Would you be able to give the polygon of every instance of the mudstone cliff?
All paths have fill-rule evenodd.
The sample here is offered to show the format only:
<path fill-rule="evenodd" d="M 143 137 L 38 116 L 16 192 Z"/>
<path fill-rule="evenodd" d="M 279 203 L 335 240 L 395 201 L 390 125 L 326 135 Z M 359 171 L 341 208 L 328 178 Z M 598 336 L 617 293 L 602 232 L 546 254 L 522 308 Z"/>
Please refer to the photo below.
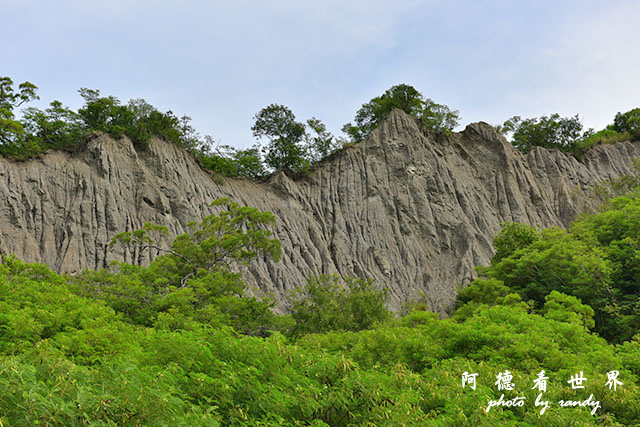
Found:
<path fill-rule="evenodd" d="M 434 310 L 442 312 L 454 301 L 456 289 L 474 278 L 474 266 L 488 263 L 493 253 L 491 241 L 505 221 L 519 221 L 540 227 L 567 226 L 584 207 L 590 187 L 630 171 L 632 159 L 640 156 L 640 142 L 595 146 L 581 162 L 566 153 L 538 148 L 525 155 L 519 153 L 487 123 L 474 123 L 448 137 L 430 132 L 417 119 L 395 110 L 386 122 L 361 143 L 345 149 L 315 168 L 309 176 L 294 179 L 278 172 L 264 183 L 228 179 L 221 183 L 200 168 L 190 154 L 164 141 L 154 140 L 149 149 L 136 151 L 128 139 L 116 141 L 106 136 L 94 137 L 80 153 L 49 152 L 38 160 L 16 162 L 0 158 L 0 254 L 13 254 L 24 260 L 45 263 L 59 272 L 75 273 L 82 270 L 106 267 L 113 260 L 148 263 L 147 255 L 107 249 L 110 239 L 118 232 L 140 228 L 146 221 L 166 225 L 174 235 L 184 232 L 188 223 L 214 212 L 208 203 L 219 197 L 231 197 L 235 202 L 273 212 L 278 217 L 274 235 L 282 241 L 283 259 L 278 263 L 262 260 L 242 269 L 253 294 L 274 294 L 281 310 L 286 310 L 283 294 L 290 289 L 304 285 L 309 275 L 324 273 L 369 277 L 389 290 L 391 307 L 396 309 L 405 301 L 426 293 Z"/>

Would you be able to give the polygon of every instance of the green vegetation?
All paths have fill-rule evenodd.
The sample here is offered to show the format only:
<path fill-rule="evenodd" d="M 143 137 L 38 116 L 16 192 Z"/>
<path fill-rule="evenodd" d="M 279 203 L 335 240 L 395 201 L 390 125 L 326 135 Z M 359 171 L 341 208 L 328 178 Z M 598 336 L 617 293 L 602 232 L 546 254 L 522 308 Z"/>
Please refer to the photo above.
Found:
<path fill-rule="evenodd" d="M 305 289 L 299 288 L 292 292 L 290 296 L 292 317 L 296 323 L 291 332 L 295 336 L 313 333 L 320 333 L 333 330 L 358 331 L 372 328 L 375 324 L 381 324 L 392 318 L 392 313 L 385 308 L 387 293 L 385 289 L 379 290 L 375 289 L 371 281 L 357 278 L 348 278 L 342 282 L 338 276 L 310 277 Z"/>
<path fill-rule="evenodd" d="M 625 196 L 616 198 L 601 207 L 601 212 L 595 215 L 586 215 L 574 222 L 569 232 L 559 229 L 550 229 L 537 232 L 529 226 L 518 224 L 507 224 L 494 241 L 496 253 L 490 266 L 478 270 L 485 279 L 479 279 L 470 286 L 460 292 L 459 303 L 466 303 L 469 299 L 483 304 L 499 298 L 504 298 L 510 293 L 516 293 L 526 301 L 534 312 L 542 313 L 547 297 L 553 290 L 574 296 L 594 310 L 594 331 L 613 342 L 622 342 L 630 339 L 640 330 L 640 298 L 638 285 L 640 281 L 640 193 L 637 186 L 636 191 Z M 488 300 L 475 298 L 483 293 Z"/>
<path fill-rule="evenodd" d="M 259 111 L 254 118 L 252 129 L 254 136 L 258 138 L 267 138 L 270 142 L 263 149 L 265 156 L 265 162 L 268 167 L 302 173 L 309 171 L 312 165 L 321 161 L 330 156 L 340 148 L 341 143 L 327 130 L 325 125 L 318 118 L 310 118 L 305 124 L 296 121 L 295 116 L 291 110 L 284 105 L 272 104 Z"/>
<path fill-rule="evenodd" d="M 423 95 L 410 85 L 400 84 L 388 89 L 383 95 L 373 98 L 356 113 L 355 124 L 349 123 L 345 124 L 342 130 L 348 135 L 352 142 L 359 142 L 366 138 L 372 130 L 376 128 L 386 119 L 393 109 L 397 108 L 421 120 L 427 128 L 436 131 L 442 131 L 449 134 L 459 122 L 459 112 L 451 109 L 445 105 L 439 104 L 430 99 L 425 99 Z"/>
<path fill-rule="evenodd" d="M 636 158 L 630 173 L 621 176 L 610 181 L 600 183 L 593 188 L 588 198 L 594 201 L 598 206 L 608 204 L 610 200 L 622 196 L 627 196 L 632 194 L 640 188 L 640 158 Z"/>
<path fill-rule="evenodd" d="M 308 155 L 312 164 L 319 162 L 329 157 L 340 149 L 344 144 L 344 142 L 336 138 L 327 130 L 325 125 L 317 118 L 313 117 L 307 121 L 307 127 L 314 133 L 306 135 Z"/>
<path fill-rule="evenodd" d="M 147 224 L 143 229 L 117 234 L 110 245 L 122 245 L 140 258 L 147 253 L 159 254 L 148 267 L 119 263 L 114 266 L 115 272 L 105 271 L 86 271 L 80 276 L 71 280 L 78 294 L 103 301 L 117 312 L 121 313 L 133 324 L 146 326 L 161 325 L 172 328 L 180 328 L 192 320 L 212 325 L 226 325 L 234 327 L 239 332 L 250 335 L 265 335 L 269 329 L 278 329 L 280 319 L 271 312 L 272 302 L 242 296 L 246 286 L 238 273 L 231 268 L 238 263 L 247 263 L 260 255 L 278 261 L 281 256 L 280 241 L 270 238 L 272 233 L 268 229 L 275 221 L 273 214 L 248 207 L 241 207 L 227 199 L 218 199 L 211 205 L 223 209 L 218 215 L 210 215 L 200 222 L 189 224 L 189 232 L 179 236 L 166 248 L 157 242 L 157 238 L 168 235 L 168 230 L 162 226 Z"/>
<path fill-rule="evenodd" d="M 496 254 L 490 266 L 480 269 L 483 276 L 459 292 L 457 309 L 449 320 L 424 310 L 425 302 L 410 303 L 404 315 L 396 319 L 385 307 L 386 293 L 367 280 L 329 276 L 310 277 L 306 289 L 290 293 L 291 315 L 276 315 L 270 310 L 274 302 L 244 296 L 245 285 L 236 269 L 237 263 L 251 263 L 257 256 L 280 259 L 280 243 L 270 235 L 275 216 L 222 199 L 213 203 L 219 212 L 191 225 L 189 231 L 166 244 L 166 228 L 148 223 L 143 229 L 117 234 L 112 242 L 136 257 L 149 257 L 152 261 L 148 268 L 118 262 L 109 270 L 84 273 L 75 277 L 61 276 L 42 266 L 4 257 L 0 269 L 0 424 L 16 426 L 262 425 L 266 426 L 441 425 L 483 426 L 504 425 L 636 425 L 640 415 L 640 344 L 638 300 L 640 277 L 640 191 L 635 191 L 605 204 L 597 214 L 585 216 L 573 224 L 570 232 L 554 229 L 539 231 L 521 224 L 507 224 L 495 240 Z M 549 381 L 541 399 L 551 402 L 544 413 L 534 404 L 539 393 L 531 385 L 542 370 Z M 506 400 L 524 396 L 524 406 L 488 408 L 490 400 L 498 400 L 502 394 Z M 599 407 L 559 407 L 559 400 L 585 400 L 592 394 Z M 495 376 L 509 370 L 515 390 L 498 390 Z M 464 372 L 477 374 L 477 390 L 461 384 Z M 567 380 L 582 371 L 585 389 L 572 389 Z M 618 371 L 620 384 L 614 392 L 607 385 L 609 371 Z"/>
<path fill-rule="evenodd" d="M 214 140 L 206 135 L 203 140 L 191 125 L 189 116 L 177 117 L 171 110 L 163 113 L 142 99 L 134 99 L 123 105 L 118 98 L 101 96 L 99 91 L 83 88 L 79 92 L 85 103 L 78 111 L 73 111 L 58 101 L 51 102 L 49 107 L 43 110 L 32 107 L 22 110 L 22 120 L 16 120 L 14 110 L 21 105 L 38 98 L 36 94 L 37 87 L 29 82 L 21 83 L 16 94 L 11 78 L 1 77 L 0 82 L 0 155 L 20 160 L 38 157 L 48 149 L 73 151 L 82 146 L 91 135 L 97 132 L 105 133 L 117 139 L 125 136 L 130 138 L 136 148 L 147 149 L 153 137 L 160 138 L 190 151 L 204 168 L 224 177 L 242 177 L 256 180 L 266 174 L 258 149 L 236 150 L 227 146 L 213 153 Z"/>
<path fill-rule="evenodd" d="M 624 113 L 617 113 L 614 119 L 614 122 L 612 126 L 613 130 L 620 133 L 628 133 L 635 138 L 640 138 L 640 108 L 636 108 L 631 110 Z"/>
<path fill-rule="evenodd" d="M 0 77 L 0 154 L 16 157 L 21 154 L 19 148 L 15 147 L 14 141 L 25 139 L 25 132 L 23 123 L 16 120 L 14 110 L 18 107 L 25 103 L 38 98 L 36 94 L 37 87 L 29 82 L 24 82 L 19 85 L 17 94 L 13 87 L 14 83 L 9 77 Z"/>
<path fill-rule="evenodd" d="M 515 116 L 507 120 L 497 129 L 504 134 L 512 134 L 512 144 L 519 150 L 525 153 L 529 151 L 534 147 L 538 146 L 550 149 L 555 148 L 568 151 L 579 141 L 591 135 L 592 131 L 582 132 L 583 128 L 578 115 L 570 118 L 561 117 L 558 113 L 553 115 L 536 118 L 523 119 L 519 116 Z"/>
<path fill-rule="evenodd" d="M 578 141 L 573 151 L 581 155 L 587 150 L 597 144 L 610 144 L 625 141 L 636 141 L 640 140 L 640 108 L 636 108 L 624 113 L 618 112 L 615 117 L 613 123 L 609 125 L 604 129 L 584 138 L 582 141 Z"/>
<path fill-rule="evenodd" d="M 122 105 L 116 97 L 101 97 L 98 90 L 83 89 L 79 91 L 85 102 L 84 106 L 75 112 L 56 101 L 51 102 L 49 107 L 44 110 L 31 107 L 23 110 L 23 118 L 20 122 L 13 120 L 14 115 L 12 108 L 37 98 L 35 94 L 37 87 L 27 82 L 20 85 L 20 94 L 14 94 L 11 79 L 4 77 L 2 81 L 2 115 L 6 120 L 0 122 L 0 154 L 20 160 L 37 157 L 48 149 L 53 149 L 73 151 L 84 143 L 87 137 L 94 132 L 104 132 L 115 138 L 128 137 L 140 148 L 147 148 L 152 136 L 159 137 L 196 153 L 202 144 L 195 131 L 189 124 L 190 118 L 186 116 L 178 118 L 170 111 L 162 113 L 142 99 L 131 100 L 127 105 Z"/>
<path fill-rule="evenodd" d="M 640 342 L 634 341 L 617 348 L 590 333 L 572 317 L 573 306 L 552 300 L 545 315 L 528 314 L 524 307 L 501 305 L 479 308 L 465 321 L 439 320 L 431 313 L 417 312 L 373 330 L 308 335 L 293 343 L 277 333 L 265 338 L 238 336 L 229 328 L 192 321 L 177 329 L 169 322 L 158 322 L 154 328 L 133 325 L 102 303 L 74 295 L 65 279 L 41 267 L 7 259 L 0 269 L 1 324 L 4 332 L 0 339 L 0 418 L 6 426 L 52 425 L 68 426 L 92 425 L 318 425 L 515 425 L 520 422 L 535 425 L 632 425 L 640 416 L 637 376 L 640 372 Z M 517 391 L 506 392 L 506 397 L 526 396 L 524 408 L 497 408 L 485 413 L 488 402 L 501 396 L 494 385 L 497 373 L 507 370 L 511 371 Z M 533 404 L 538 393 L 530 389 L 532 381 L 543 368 L 550 379 L 544 398 L 553 404 L 542 416 Z M 585 400 L 592 393 L 602 406 L 593 417 L 587 408 L 560 408 L 555 403 L 563 399 Z M 624 385 L 614 392 L 606 387 L 606 372 L 616 368 Z M 585 390 L 571 390 L 566 381 L 580 369 L 587 379 Z M 478 372 L 478 390 L 460 387 L 461 373 Z"/>
<path fill-rule="evenodd" d="M 304 171 L 310 167 L 303 144 L 305 133 L 305 124 L 295 121 L 295 116 L 291 110 L 282 105 L 273 104 L 264 108 L 256 114 L 252 128 L 254 136 L 258 138 L 269 138 L 269 143 L 265 150 L 266 155 L 265 161 L 268 166 L 277 169 L 289 169 L 295 171 Z"/>
<path fill-rule="evenodd" d="M 5 77 L 0 77 L 0 155 L 20 160 L 38 157 L 48 149 L 74 151 L 83 145 L 89 136 L 97 132 L 107 134 L 117 139 L 127 136 L 138 149 L 147 149 L 153 137 L 164 139 L 191 152 L 202 167 L 219 176 L 233 178 L 261 179 L 268 173 L 268 169 L 287 169 L 297 172 L 307 172 L 311 165 L 320 161 L 334 153 L 341 145 L 320 120 L 311 117 L 306 124 L 296 122 L 293 113 L 285 106 L 273 104 L 261 110 L 256 116 L 252 130 L 257 138 L 266 138 L 270 141 L 266 147 L 254 146 L 248 149 L 240 150 L 227 145 L 216 147 L 215 141 L 209 135 L 202 138 L 190 124 L 190 116 L 177 117 L 171 110 L 163 113 L 142 99 L 133 99 L 124 105 L 114 96 L 101 96 L 100 91 L 83 88 L 78 90 L 85 103 L 78 111 L 73 111 L 58 101 L 51 102 L 49 107 L 43 110 L 32 107 L 23 109 L 21 121 L 16 119 L 14 109 L 37 98 L 37 86 L 25 81 L 15 91 L 12 79 Z"/>
<path fill-rule="evenodd" d="M 261 258 L 279 261 L 282 247 L 271 231 L 275 215 L 222 199 L 211 204 L 218 212 L 189 225 L 188 232 L 169 241 L 167 228 L 152 224 L 114 236 L 111 247 L 125 252 L 128 259 L 148 261 L 148 267 L 120 262 L 107 269 L 63 277 L 41 265 L 24 263 L 12 257 L 2 257 L 0 273 L 0 426 L 143 426 L 179 425 L 344 426 L 452 425 L 471 426 L 516 425 L 637 425 L 640 413 L 640 177 L 639 172 L 598 187 L 593 193 L 600 206 L 596 213 L 580 217 L 568 231 L 557 229 L 538 230 L 523 224 L 506 224 L 493 242 L 496 252 L 489 266 L 478 268 L 481 277 L 460 291 L 449 320 L 428 311 L 428 297 L 408 303 L 398 318 L 386 308 L 388 294 L 369 280 L 354 277 L 310 276 L 305 287 L 287 295 L 291 315 L 276 315 L 274 299 L 249 297 L 238 267 Z M 203 167 L 226 177 L 260 178 L 272 167 L 302 172 L 333 153 L 340 144 L 317 118 L 298 123 L 290 109 L 274 103 L 257 113 L 253 133 L 270 144 L 240 151 L 228 146 L 216 147 L 208 136 L 201 140 L 186 118 L 160 112 L 143 100 L 121 101 L 81 88 L 85 105 L 76 112 L 54 100 L 47 109 L 26 108 L 18 121 L 15 109 L 36 98 L 36 87 L 27 81 L 15 88 L 12 79 L 0 77 L 0 154 L 18 159 L 37 157 L 46 149 L 77 150 L 94 131 L 131 139 L 138 149 L 146 149 L 155 136 L 190 150 Z M 583 132 L 578 118 L 511 119 L 503 130 L 512 131 L 523 152 L 536 145 L 561 148 L 577 155 L 593 143 L 640 137 L 640 108 L 617 114 L 612 125 L 599 133 Z M 448 132 L 457 122 L 457 113 L 426 99 L 409 85 L 398 85 L 363 106 L 346 130 L 354 143 L 367 136 L 396 107 L 420 118 L 427 128 Z M 534 404 L 539 393 L 530 386 L 542 370 L 550 381 L 542 397 L 551 404 L 544 414 Z M 592 394 L 599 408 L 562 408 L 559 400 L 585 400 Z M 489 408 L 489 401 L 501 398 L 526 397 L 524 406 Z M 509 370 L 516 389 L 498 390 L 495 376 Z M 572 389 L 567 381 L 580 371 L 587 379 L 584 389 Z M 461 383 L 463 372 L 478 373 L 476 391 Z M 616 370 L 622 383 L 615 392 L 607 386 L 609 372 Z"/>
<path fill-rule="evenodd" d="M 297 121 L 292 111 L 284 105 L 272 104 L 262 109 L 255 115 L 252 130 L 255 138 L 268 140 L 266 146 L 255 145 L 251 148 L 240 150 L 227 145 L 219 147 L 210 136 L 201 137 L 191 125 L 189 116 L 178 117 L 171 111 L 161 112 L 142 99 L 133 99 L 124 105 L 114 96 L 103 97 L 98 90 L 82 88 L 79 92 L 85 103 L 77 112 L 54 100 L 45 110 L 32 107 L 22 109 L 22 119 L 17 119 L 15 109 L 38 98 L 36 86 L 29 82 L 22 82 L 15 90 L 13 81 L 8 77 L 0 77 L 0 155 L 19 160 L 36 158 L 48 149 L 74 151 L 82 147 L 88 138 L 97 132 L 106 133 L 117 139 L 126 136 L 140 149 L 147 149 L 153 137 L 164 139 L 191 152 L 203 168 L 220 177 L 259 180 L 273 170 L 282 169 L 305 174 L 314 165 L 331 156 L 343 147 L 362 141 L 387 118 L 393 109 L 397 108 L 419 119 L 428 129 L 449 134 L 459 121 L 459 112 L 425 97 L 410 85 L 402 84 L 391 87 L 380 96 L 372 99 L 357 112 L 353 123 L 347 123 L 342 129 L 349 141 L 334 137 L 320 120 L 314 117 L 303 123 Z M 601 131 L 583 130 L 579 117 L 563 118 L 558 114 L 526 119 L 514 116 L 497 127 L 500 132 L 511 137 L 512 144 L 524 154 L 536 146 L 561 149 L 581 159 L 588 149 L 597 144 L 640 139 L 640 108 L 616 114 L 613 123 Z"/>
<path fill-rule="evenodd" d="M 512 144 L 519 150 L 526 153 L 536 146 L 559 149 L 568 152 L 581 159 L 588 150 L 597 144 L 609 144 L 624 141 L 633 141 L 640 140 L 640 107 L 624 113 L 617 113 L 614 119 L 614 123 L 597 132 L 592 129 L 584 131 L 578 115 L 570 118 L 564 118 L 557 114 L 535 118 L 523 119 L 519 116 L 515 116 L 505 121 L 503 125 L 497 126 L 497 130 L 506 136 L 510 135 Z"/>

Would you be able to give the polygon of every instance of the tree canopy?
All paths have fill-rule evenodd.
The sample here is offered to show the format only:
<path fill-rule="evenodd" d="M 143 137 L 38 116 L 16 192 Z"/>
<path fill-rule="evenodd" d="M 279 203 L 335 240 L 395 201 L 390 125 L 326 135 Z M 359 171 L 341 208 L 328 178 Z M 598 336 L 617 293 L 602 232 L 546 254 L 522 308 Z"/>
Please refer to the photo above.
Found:
<path fill-rule="evenodd" d="M 544 115 L 539 118 L 523 119 L 519 116 L 514 116 L 497 127 L 498 131 L 510 138 L 512 144 L 519 150 L 525 153 L 537 146 L 551 149 L 556 148 L 572 154 L 580 160 L 587 151 L 596 144 L 606 144 L 624 141 L 631 141 L 640 139 L 640 107 L 623 113 L 617 113 L 612 124 L 601 130 L 596 132 L 592 129 L 583 130 L 582 124 L 578 115 L 571 117 L 562 117 L 558 114 Z"/>
<path fill-rule="evenodd" d="M 15 119 L 14 109 L 30 101 L 38 98 L 36 93 L 37 87 L 29 82 L 24 82 L 18 85 L 18 92 L 14 88 L 14 83 L 12 79 L 8 77 L 0 77 L 0 145 L 11 145 L 18 137 L 24 133 L 24 125 Z"/>
<path fill-rule="evenodd" d="M 618 112 L 615 117 L 612 127 L 614 131 L 621 133 L 627 133 L 636 139 L 640 139 L 640 108 L 636 108 L 631 110 L 624 113 Z"/>
<path fill-rule="evenodd" d="M 305 135 L 305 124 L 296 121 L 295 116 L 291 110 L 283 105 L 271 104 L 258 112 L 254 117 L 254 123 L 252 127 L 253 135 L 257 138 L 267 138 L 269 142 L 265 150 L 265 163 L 269 166 L 276 169 L 289 169 L 295 171 L 300 171 L 308 168 L 309 164 L 305 148 L 303 144 Z"/>
<path fill-rule="evenodd" d="M 394 108 L 398 108 L 411 115 L 418 118 L 430 129 L 436 131 L 451 132 L 459 121 L 459 112 L 451 109 L 445 105 L 439 104 L 428 98 L 425 99 L 421 93 L 411 86 L 406 84 L 401 84 L 392 87 L 379 96 L 372 99 L 367 103 L 357 112 L 354 120 L 355 124 L 349 123 L 345 124 L 342 129 L 349 137 L 352 142 L 359 142 L 368 136 L 371 131 L 379 126 L 389 115 Z"/>
<path fill-rule="evenodd" d="M 515 116 L 505 121 L 503 125 L 497 128 L 501 133 L 511 135 L 512 143 L 517 149 L 525 153 L 529 151 L 534 147 L 538 146 L 546 148 L 557 148 L 566 151 L 570 151 L 573 146 L 580 141 L 594 132 L 590 130 L 583 132 L 583 127 L 578 115 L 571 117 L 561 117 L 558 113 L 547 116 L 545 115 L 538 118 L 533 118 L 523 119 L 519 116 Z"/>
<path fill-rule="evenodd" d="M 292 335 L 300 335 L 333 331 L 358 331 L 371 328 L 392 318 L 392 314 L 385 306 L 388 296 L 385 289 L 376 289 L 371 281 L 353 277 L 349 277 L 344 280 L 337 276 L 330 276 L 322 275 L 309 278 L 305 288 L 299 288 L 290 293 L 288 298 L 291 305 L 291 313 L 296 325 L 292 329 Z"/>

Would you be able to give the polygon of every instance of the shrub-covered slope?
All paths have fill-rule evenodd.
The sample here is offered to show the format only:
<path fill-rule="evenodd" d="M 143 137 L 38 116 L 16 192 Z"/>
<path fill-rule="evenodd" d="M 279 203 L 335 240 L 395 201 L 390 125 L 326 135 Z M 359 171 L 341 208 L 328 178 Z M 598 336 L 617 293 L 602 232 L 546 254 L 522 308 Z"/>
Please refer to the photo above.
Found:
<path fill-rule="evenodd" d="M 507 225 L 494 243 L 498 253 L 480 278 L 459 294 L 459 308 L 450 319 L 440 320 L 436 314 L 420 310 L 420 303 L 406 309 L 407 315 L 393 319 L 379 309 L 384 299 L 363 284 L 341 290 L 336 281 L 315 280 L 312 295 L 296 294 L 293 317 L 266 315 L 268 304 L 240 294 L 238 278 L 218 256 L 222 249 L 236 248 L 236 256 L 251 260 L 265 249 L 277 257 L 279 246 L 260 230 L 272 220 L 271 215 L 229 204 L 227 213 L 206 218 L 191 233 L 176 238 L 167 254 L 157 257 L 149 267 L 121 266 L 114 272 L 87 272 L 77 277 L 61 276 L 44 266 L 4 257 L 0 273 L 0 423 L 13 426 L 150 425 L 328 425 L 332 426 L 401 425 L 529 425 L 552 426 L 581 425 L 637 425 L 640 418 L 640 335 L 631 336 L 638 321 L 637 234 L 640 194 L 615 199 L 597 214 L 583 217 L 567 232 L 556 229 L 538 231 L 522 225 Z M 144 232 L 119 235 L 120 242 L 152 245 Z M 353 313 L 373 315 L 378 323 L 353 323 Z M 462 381 L 464 374 L 477 374 L 475 389 Z M 498 375 L 506 377 L 507 389 L 498 387 Z M 547 383 L 542 391 L 535 381 L 541 377 Z M 360 310 L 342 310 L 349 303 Z M 322 316 L 312 316 L 314 307 Z"/>
<path fill-rule="evenodd" d="M 420 311 L 371 331 L 310 335 L 293 344 L 277 333 L 267 338 L 240 336 L 231 330 L 193 323 L 183 329 L 134 326 L 100 303 L 76 296 L 63 278 L 41 266 L 11 261 L 0 267 L 0 327 L 3 332 L 0 342 L 0 420 L 9 426 L 58 425 L 334 425 L 515 425 L 517 421 L 535 425 L 634 425 L 640 417 L 638 378 L 640 374 L 640 342 L 634 341 L 617 348 L 589 332 L 582 325 L 533 314 L 518 305 L 481 308 L 463 322 L 436 319 L 432 314 Z M 534 404 L 538 392 L 531 389 L 535 377 L 543 369 L 550 381 L 543 399 L 552 402 L 544 414 Z M 488 400 L 497 400 L 503 392 L 506 400 L 521 395 L 526 398 L 523 408 L 493 408 L 487 413 Z M 592 407 L 559 408 L 558 400 L 586 400 L 591 393 L 601 406 L 592 417 Z M 506 370 L 512 372 L 515 391 L 499 392 L 494 384 L 497 374 Z M 619 369 L 621 385 L 615 392 L 606 386 L 607 372 Z M 478 373 L 476 390 L 461 387 L 462 372 Z M 572 390 L 567 381 L 581 370 L 586 378 L 585 389 Z"/>

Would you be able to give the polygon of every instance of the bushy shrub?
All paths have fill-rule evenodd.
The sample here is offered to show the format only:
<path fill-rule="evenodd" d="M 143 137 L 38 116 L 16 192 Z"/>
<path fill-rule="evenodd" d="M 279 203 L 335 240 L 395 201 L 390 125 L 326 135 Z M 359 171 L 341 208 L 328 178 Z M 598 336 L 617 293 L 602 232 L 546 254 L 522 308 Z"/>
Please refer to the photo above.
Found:
<path fill-rule="evenodd" d="M 594 310 L 594 330 L 614 343 L 627 340 L 637 333 L 640 323 L 638 288 L 640 281 L 640 230 L 640 194 L 636 188 L 635 192 L 614 199 L 602 205 L 598 213 L 583 216 L 572 224 L 570 233 L 560 229 L 548 229 L 537 232 L 530 226 L 507 223 L 493 242 L 497 252 L 489 267 L 477 267 L 483 278 L 475 280 L 469 287 L 460 291 L 458 297 L 459 312 L 467 316 L 478 305 L 505 304 L 500 300 L 510 293 L 516 293 L 537 312 L 544 312 L 550 294 L 555 291 L 578 298 Z M 476 303 L 473 307 L 467 305 L 472 302 Z"/>
<path fill-rule="evenodd" d="M 428 129 L 449 133 L 457 126 L 459 119 L 459 112 L 451 109 L 445 105 L 439 104 L 430 99 L 425 99 L 423 95 L 410 85 L 402 84 L 391 87 L 380 96 L 372 99 L 357 112 L 354 120 L 355 124 L 349 123 L 345 124 L 342 129 L 353 143 L 361 142 L 365 138 L 387 118 L 393 109 L 397 108 L 421 120 Z"/>
<path fill-rule="evenodd" d="M 310 277 L 305 288 L 300 288 L 290 293 L 289 298 L 291 305 L 291 314 L 296 323 L 292 330 L 292 335 L 297 336 L 312 333 L 319 333 L 336 330 L 357 331 L 370 328 L 392 318 L 391 314 L 386 308 L 387 293 L 385 289 L 376 289 L 371 281 L 353 277 L 348 277 L 343 280 L 337 276 L 330 276 L 323 275 Z"/>
<path fill-rule="evenodd" d="M 539 118 L 533 118 L 523 119 L 519 116 L 515 116 L 505 121 L 498 129 L 502 134 L 511 136 L 511 142 L 515 148 L 524 153 L 528 152 L 533 148 L 538 146 L 550 149 L 555 148 L 566 151 L 570 151 L 575 144 L 591 134 L 591 130 L 583 131 L 583 127 L 578 115 L 571 117 L 562 117 L 556 113 L 548 116 L 544 115 Z"/>

